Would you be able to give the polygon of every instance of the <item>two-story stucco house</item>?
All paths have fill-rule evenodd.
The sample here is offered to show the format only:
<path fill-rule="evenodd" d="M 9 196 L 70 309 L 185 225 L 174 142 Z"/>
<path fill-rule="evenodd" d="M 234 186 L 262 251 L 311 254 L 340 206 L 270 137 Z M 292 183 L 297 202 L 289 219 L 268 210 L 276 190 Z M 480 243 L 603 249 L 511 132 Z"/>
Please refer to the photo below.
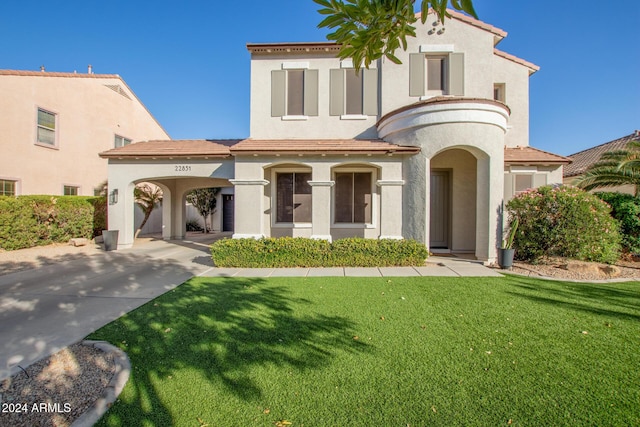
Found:
<path fill-rule="evenodd" d="M 233 221 L 234 237 L 297 236 L 325 239 L 359 236 L 369 238 L 411 238 L 425 243 L 430 249 L 471 254 L 484 262 L 494 262 L 501 235 L 503 202 L 522 190 L 544 184 L 562 182 L 562 167 L 569 159 L 529 147 L 529 77 L 539 69 L 536 65 L 501 51 L 494 47 L 507 35 L 504 31 L 451 10 L 452 17 L 443 26 L 431 15 L 417 30 L 417 37 L 409 40 L 408 50 L 396 52 L 403 64 L 382 60 L 356 74 L 351 61 L 336 58 L 339 46 L 329 42 L 303 43 L 247 44 L 251 57 L 251 138 L 237 141 L 147 141 L 101 153 L 109 161 L 109 188 L 119 189 L 122 198 L 109 209 L 110 227 L 122 230 L 121 246 L 132 245 L 133 228 L 130 205 L 133 184 L 143 180 L 155 182 L 165 190 L 164 238 L 181 238 L 185 235 L 184 200 L 187 190 L 200 186 L 233 186 L 233 194 L 223 201 L 223 221 Z"/>
<path fill-rule="evenodd" d="M 103 151 L 139 140 L 158 139 L 169 139 L 169 136 L 122 79 L 117 75 L 31 71 L 0 70 L 0 143 L 4 153 L 0 158 L 0 195 L 21 195 L 36 194 L 59 195 L 94 195 L 94 189 L 107 179 L 107 162 L 96 155 Z"/>

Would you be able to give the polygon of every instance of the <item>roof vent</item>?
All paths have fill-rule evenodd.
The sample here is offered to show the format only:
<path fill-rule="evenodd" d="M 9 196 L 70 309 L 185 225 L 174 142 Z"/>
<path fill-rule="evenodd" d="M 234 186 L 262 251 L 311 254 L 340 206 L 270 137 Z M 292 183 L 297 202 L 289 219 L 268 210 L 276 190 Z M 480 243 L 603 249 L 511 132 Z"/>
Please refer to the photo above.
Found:
<path fill-rule="evenodd" d="M 43 72 L 45 72 L 45 66 L 43 65 L 40 66 L 40 71 Z"/>
<path fill-rule="evenodd" d="M 92 67 L 92 66 L 90 63 L 88 66 L 88 74 L 93 74 Z"/>

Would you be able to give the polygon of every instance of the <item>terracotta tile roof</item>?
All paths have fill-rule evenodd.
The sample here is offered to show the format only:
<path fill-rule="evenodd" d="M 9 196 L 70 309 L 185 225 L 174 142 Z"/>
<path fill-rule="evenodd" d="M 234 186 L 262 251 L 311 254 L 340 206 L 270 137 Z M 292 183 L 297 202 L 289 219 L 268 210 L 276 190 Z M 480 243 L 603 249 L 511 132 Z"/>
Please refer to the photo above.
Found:
<path fill-rule="evenodd" d="M 118 74 L 93 74 L 81 73 L 59 72 L 38 71 L 16 70 L 0 70 L 0 75 L 21 76 L 55 77 L 78 78 L 111 78 L 122 79 Z"/>
<path fill-rule="evenodd" d="M 414 154 L 420 152 L 419 147 L 411 146 L 402 146 L 393 144 L 380 140 L 359 140 L 351 139 L 329 140 L 262 140 L 246 139 L 231 147 L 231 151 L 233 155 L 246 154 L 390 154 L 394 153 L 399 154 Z"/>
<path fill-rule="evenodd" d="M 515 56 L 502 51 L 494 47 L 494 54 L 498 56 L 529 68 L 530 70 L 530 75 L 540 70 L 539 66 Z"/>
<path fill-rule="evenodd" d="M 138 142 L 121 147 L 108 150 L 99 154 L 103 158 L 115 158 L 119 159 L 132 158 L 192 158 L 227 157 L 231 155 L 272 154 L 389 154 L 393 153 L 402 154 L 414 154 L 420 151 L 419 147 L 397 145 L 378 140 L 260 140 L 246 139 L 244 140 L 163 140 Z"/>
<path fill-rule="evenodd" d="M 624 150 L 630 141 L 640 141 L 640 130 L 636 130 L 634 133 L 612 141 L 581 151 L 570 156 L 573 160 L 573 163 L 564 169 L 564 177 L 571 177 L 580 175 L 584 173 L 588 167 L 597 162 L 604 153 L 611 151 Z"/>
<path fill-rule="evenodd" d="M 504 158 L 504 164 L 568 164 L 573 160 L 570 158 L 558 155 L 528 146 L 525 147 L 520 146 L 516 147 L 505 147 Z"/>
<path fill-rule="evenodd" d="M 230 147 L 240 140 L 156 140 L 139 142 L 108 150 L 99 154 L 100 157 L 105 158 L 125 159 L 129 158 L 197 158 L 220 157 L 230 157 Z"/>

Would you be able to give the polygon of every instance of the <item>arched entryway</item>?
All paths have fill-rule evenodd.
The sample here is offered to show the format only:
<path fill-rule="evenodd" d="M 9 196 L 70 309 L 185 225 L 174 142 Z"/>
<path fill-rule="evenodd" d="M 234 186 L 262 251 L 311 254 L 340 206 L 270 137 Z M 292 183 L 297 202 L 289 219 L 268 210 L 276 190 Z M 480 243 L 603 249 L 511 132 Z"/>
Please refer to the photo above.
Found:
<path fill-rule="evenodd" d="M 455 148 L 442 151 L 432 158 L 430 164 L 430 216 L 429 248 L 433 252 L 475 253 L 476 243 L 477 167 L 477 160 L 473 154 L 462 148 Z"/>

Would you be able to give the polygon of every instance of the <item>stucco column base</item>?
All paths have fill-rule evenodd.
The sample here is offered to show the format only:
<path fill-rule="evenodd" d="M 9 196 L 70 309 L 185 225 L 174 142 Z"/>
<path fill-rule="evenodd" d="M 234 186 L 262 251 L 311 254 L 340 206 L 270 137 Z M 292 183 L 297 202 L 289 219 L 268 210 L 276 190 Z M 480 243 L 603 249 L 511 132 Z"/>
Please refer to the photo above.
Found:
<path fill-rule="evenodd" d="M 334 181 L 325 178 L 330 178 L 330 170 L 325 167 L 316 167 L 314 170 L 314 177 L 319 176 L 326 179 L 319 180 L 315 179 L 308 182 L 312 189 L 312 234 L 311 238 L 332 241 L 331 232 L 331 189 L 334 185 Z"/>
<path fill-rule="evenodd" d="M 268 185 L 269 181 L 262 179 L 231 179 L 230 182 L 234 185 L 235 199 L 235 219 L 234 217 L 235 232 L 232 238 L 254 238 L 258 239 L 265 236 L 262 216 L 264 209 L 264 204 L 263 200 L 264 186 Z"/>

